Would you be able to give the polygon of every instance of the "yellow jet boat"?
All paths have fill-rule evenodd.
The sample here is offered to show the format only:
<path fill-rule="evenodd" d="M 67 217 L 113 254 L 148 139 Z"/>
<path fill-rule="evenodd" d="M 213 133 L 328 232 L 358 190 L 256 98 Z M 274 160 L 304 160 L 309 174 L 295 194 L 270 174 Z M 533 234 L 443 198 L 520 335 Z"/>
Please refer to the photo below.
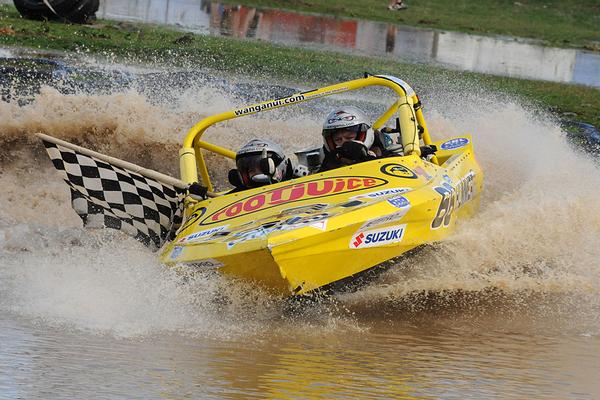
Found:
<path fill-rule="evenodd" d="M 181 180 L 177 180 L 40 134 L 55 165 L 71 188 L 74 208 L 87 223 L 94 214 L 101 214 L 103 225 L 125 230 L 141 239 L 160 245 L 160 260 L 167 265 L 181 265 L 198 270 L 216 269 L 221 273 L 250 280 L 272 291 L 285 295 L 300 295 L 347 280 L 421 245 L 442 240 L 452 233 L 457 220 L 476 212 L 483 184 L 483 174 L 474 156 L 471 135 L 461 135 L 432 142 L 422 111 L 421 101 L 406 82 L 392 76 L 376 75 L 362 78 L 251 105 L 208 117 L 191 128 L 180 151 Z M 373 124 L 373 129 L 380 129 L 390 120 L 396 120 L 401 136 L 404 156 L 381 158 L 258 188 L 232 193 L 209 193 L 209 198 L 203 199 L 189 192 L 190 185 L 199 182 L 213 190 L 203 151 L 209 151 L 234 160 L 236 152 L 202 140 L 202 135 L 210 126 L 223 121 L 292 106 L 327 96 L 372 86 L 390 88 L 393 97 L 390 106 Z M 421 146 L 435 146 L 435 154 L 422 158 Z M 121 194 L 112 180 L 131 193 Z M 101 179 L 92 190 L 87 183 L 95 179 Z M 73 164 L 83 166 L 73 171 Z"/>

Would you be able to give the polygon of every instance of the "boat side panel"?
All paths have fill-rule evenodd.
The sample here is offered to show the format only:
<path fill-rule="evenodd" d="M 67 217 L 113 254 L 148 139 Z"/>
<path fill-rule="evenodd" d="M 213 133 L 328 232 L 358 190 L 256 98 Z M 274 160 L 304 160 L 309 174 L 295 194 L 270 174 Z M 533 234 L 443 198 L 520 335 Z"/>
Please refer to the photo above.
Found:
<path fill-rule="evenodd" d="M 444 239 L 453 231 L 458 217 L 472 213 L 481 189 L 482 175 L 469 145 L 460 151 L 453 151 L 441 167 L 413 156 L 382 159 L 343 168 L 276 185 L 261 188 L 198 203 L 172 247 L 184 247 L 176 257 L 167 257 L 167 250 L 163 259 L 171 263 L 207 258 L 217 259 L 225 265 L 219 269 L 224 273 L 255 280 L 278 291 L 290 293 L 303 293 L 347 277 L 397 256 L 421 244 Z M 361 233 L 377 238 L 380 242 L 354 248 L 350 245 Z M 432 225 L 436 218 L 443 220 L 439 226 Z"/>
<path fill-rule="evenodd" d="M 398 256 L 422 244 L 443 240 L 455 230 L 457 221 L 461 218 L 473 215 L 478 207 L 483 180 L 481 170 L 468 147 L 461 152 L 456 152 L 452 157 L 447 159 L 446 168 L 438 168 L 426 186 L 414 190 L 401 195 L 410 203 L 410 209 L 398 219 L 392 218 L 387 222 L 381 215 L 394 215 L 394 208 L 390 206 L 387 210 L 379 203 L 360 209 L 360 216 L 353 213 L 332 217 L 329 222 L 334 229 L 317 237 L 299 236 L 287 241 L 279 237 L 278 246 L 271 247 L 274 257 L 297 294 L 309 291 L 366 270 L 380 263 Z M 380 246 L 366 248 L 354 248 L 352 243 L 361 233 L 384 238 Z M 395 241 L 394 234 L 402 228 L 402 240 Z M 369 221 L 381 221 L 386 223 L 371 227 Z"/>

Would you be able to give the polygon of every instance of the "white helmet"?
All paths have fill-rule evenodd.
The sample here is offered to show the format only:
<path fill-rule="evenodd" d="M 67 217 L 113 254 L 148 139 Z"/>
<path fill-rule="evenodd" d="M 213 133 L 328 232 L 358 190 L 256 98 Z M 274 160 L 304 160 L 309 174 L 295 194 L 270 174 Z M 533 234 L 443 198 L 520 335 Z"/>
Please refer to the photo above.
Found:
<path fill-rule="evenodd" d="M 282 148 L 277 144 L 267 140 L 257 139 L 253 139 L 240 148 L 236 155 L 236 164 L 242 183 L 246 187 L 254 187 L 261 186 L 265 184 L 280 182 L 291 178 L 293 173 L 291 162 L 285 155 Z"/>
<path fill-rule="evenodd" d="M 325 147 L 328 151 L 333 151 L 336 147 L 333 140 L 333 133 L 339 130 L 348 130 L 355 131 L 357 135 L 355 140 L 362 142 L 368 149 L 374 144 L 374 133 L 364 112 L 353 106 L 345 106 L 334 110 L 328 114 L 323 125 L 322 133 Z"/>

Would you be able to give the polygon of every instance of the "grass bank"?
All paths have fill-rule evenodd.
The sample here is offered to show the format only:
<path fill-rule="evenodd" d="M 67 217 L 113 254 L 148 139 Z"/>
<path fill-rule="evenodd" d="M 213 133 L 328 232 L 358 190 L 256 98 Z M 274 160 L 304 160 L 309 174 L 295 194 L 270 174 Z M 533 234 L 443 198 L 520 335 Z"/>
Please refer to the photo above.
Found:
<path fill-rule="evenodd" d="M 239 4 L 260 7 L 268 7 L 325 14 L 396 23 L 427 28 L 443 29 L 471 33 L 516 36 L 541 40 L 547 45 L 562 47 L 574 47 L 600 51 L 600 2 L 596 0 L 572 0 L 568 1 L 548 0 L 404 0 L 409 8 L 399 11 L 387 10 L 388 0 L 305 0 L 301 1 L 281 0 L 225 0 L 224 3 Z"/>
<path fill-rule="evenodd" d="M 40 22 L 21 19 L 13 6 L 0 6 L 0 46 L 22 46 L 37 49 L 47 49 L 94 54 L 106 57 L 118 57 L 127 61 L 187 67 L 191 66 L 257 77 L 279 78 L 303 84 L 333 82 L 360 77 L 364 71 L 392 74 L 405 78 L 418 90 L 419 83 L 444 82 L 458 82 L 469 87 L 489 89 L 523 97 L 527 101 L 535 102 L 557 113 L 573 113 L 572 118 L 600 126 L 600 90 L 576 85 L 496 77 L 486 75 L 445 70 L 437 67 L 400 63 L 387 59 L 346 55 L 328 52 L 321 52 L 268 44 L 262 42 L 192 35 L 164 27 L 142 24 L 133 24 L 110 21 L 100 21 L 94 26 L 69 25 L 50 22 Z"/>

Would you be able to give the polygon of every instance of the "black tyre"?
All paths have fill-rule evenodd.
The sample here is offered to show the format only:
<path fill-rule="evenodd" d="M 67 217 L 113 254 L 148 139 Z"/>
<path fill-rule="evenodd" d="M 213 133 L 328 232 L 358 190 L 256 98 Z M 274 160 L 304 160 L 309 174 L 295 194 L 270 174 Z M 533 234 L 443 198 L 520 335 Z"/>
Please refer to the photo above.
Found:
<path fill-rule="evenodd" d="M 24 18 L 40 20 L 46 19 L 53 20 L 65 20 L 75 23 L 87 23 L 95 18 L 95 14 L 99 7 L 99 0 L 47 0 L 46 2 L 42 0 L 13 0 L 16 8 Z M 46 3 L 50 4 L 51 8 Z"/>

